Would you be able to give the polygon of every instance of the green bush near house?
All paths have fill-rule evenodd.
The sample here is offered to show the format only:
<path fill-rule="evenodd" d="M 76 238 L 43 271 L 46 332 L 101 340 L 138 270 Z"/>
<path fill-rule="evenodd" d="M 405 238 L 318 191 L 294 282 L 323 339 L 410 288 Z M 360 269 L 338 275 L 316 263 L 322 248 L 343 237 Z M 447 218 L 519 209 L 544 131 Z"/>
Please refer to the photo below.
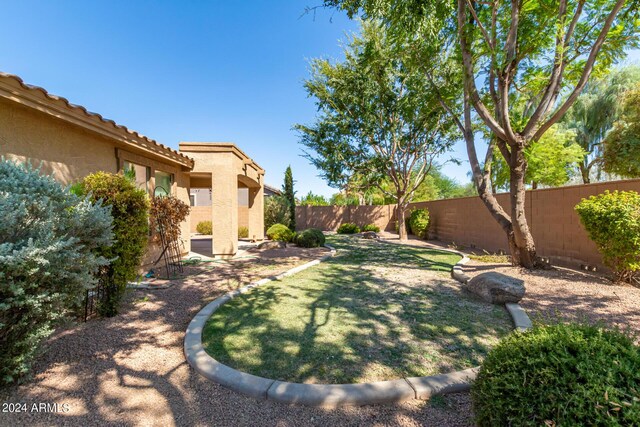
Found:
<path fill-rule="evenodd" d="M 196 229 L 197 232 L 204 235 L 211 235 L 212 233 L 212 222 L 210 221 L 202 221 L 197 224 Z"/>
<path fill-rule="evenodd" d="M 243 226 L 238 228 L 238 237 L 241 238 L 248 238 L 249 236 L 249 231 L 248 227 L 245 227 Z"/>
<path fill-rule="evenodd" d="M 342 223 L 337 230 L 338 235 L 339 234 L 355 234 L 360 232 L 360 227 L 353 223 Z"/>
<path fill-rule="evenodd" d="M 409 226 L 411 233 L 418 237 L 422 239 L 426 239 L 428 231 L 429 223 L 429 213 L 427 209 L 416 209 L 411 212 L 409 218 Z"/>
<path fill-rule="evenodd" d="M 380 232 L 380 227 L 374 224 L 368 224 L 362 227 L 362 231 L 366 231 L 365 232 L 369 231 L 376 232 Z"/>
<path fill-rule="evenodd" d="M 103 172 L 97 172 L 86 177 L 79 184 L 77 190 L 94 202 L 100 201 L 104 206 L 110 206 L 113 219 L 115 241 L 113 245 L 99 248 L 97 253 L 107 259 L 111 260 L 107 274 L 109 283 L 112 288 L 108 292 L 108 298 L 104 299 L 98 307 L 98 312 L 103 316 L 113 316 L 117 314 L 119 305 L 126 289 L 127 283 L 135 279 L 149 240 L 149 216 L 150 202 L 146 191 L 138 188 L 132 179 L 123 175 Z"/>
<path fill-rule="evenodd" d="M 640 195 L 634 191 L 624 192 L 607 192 L 582 200 L 575 208 L 589 236 L 596 244 L 603 257 L 603 262 L 613 270 L 616 281 L 630 282 L 633 276 L 640 268 Z"/>
<path fill-rule="evenodd" d="M 99 267 L 107 265 L 108 261 L 95 250 L 99 247 L 106 248 L 113 242 L 111 209 L 71 193 L 49 176 L 43 176 L 29 165 L 23 166 L 3 159 L 0 163 L 0 271 L 0 384 L 14 383 L 21 376 L 27 373 L 41 342 L 50 335 L 58 322 L 73 314 L 81 304 L 86 290 L 92 287 L 97 282 L 95 274 Z"/>
<path fill-rule="evenodd" d="M 291 218 L 291 212 L 290 205 L 287 199 L 283 196 L 274 195 L 265 198 L 264 205 L 264 225 L 267 230 L 276 224 L 290 224 Z"/>
<path fill-rule="evenodd" d="M 519 426 L 564 425 L 594 425 L 623 426 L 640 425 L 640 347 L 634 344 L 634 338 L 619 331 L 586 324 L 554 324 L 550 325 L 537 325 L 529 331 L 514 333 L 505 338 L 488 354 L 472 387 L 472 396 L 476 421 L 481 426 L 515 425 Z"/>
<path fill-rule="evenodd" d="M 295 233 L 289 229 L 286 225 L 282 224 L 274 224 L 268 229 L 266 234 L 269 239 L 277 241 L 290 242 L 294 239 Z"/>
<path fill-rule="evenodd" d="M 303 231 L 297 234 L 295 242 L 299 246 L 307 248 L 319 247 L 325 245 L 325 237 L 321 230 L 312 228 Z"/>

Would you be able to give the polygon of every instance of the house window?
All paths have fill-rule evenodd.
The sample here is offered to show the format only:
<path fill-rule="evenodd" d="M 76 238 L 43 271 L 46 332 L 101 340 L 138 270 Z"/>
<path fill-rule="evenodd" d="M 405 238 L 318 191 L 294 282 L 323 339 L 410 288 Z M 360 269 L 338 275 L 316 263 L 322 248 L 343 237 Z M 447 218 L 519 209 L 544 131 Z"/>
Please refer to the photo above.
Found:
<path fill-rule="evenodd" d="M 195 206 L 195 196 L 196 195 L 192 194 L 190 196 L 190 206 Z"/>
<path fill-rule="evenodd" d="M 155 183 L 154 196 L 167 196 L 171 194 L 171 190 L 173 181 L 173 174 L 155 170 Z"/>
<path fill-rule="evenodd" d="M 125 174 L 130 173 L 134 175 L 135 181 L 137 187 L 148 191 L 148 182 L 149 178 L 148 167 L 147 167 L 126 161 L 124 161 L 123 168 Z"/>

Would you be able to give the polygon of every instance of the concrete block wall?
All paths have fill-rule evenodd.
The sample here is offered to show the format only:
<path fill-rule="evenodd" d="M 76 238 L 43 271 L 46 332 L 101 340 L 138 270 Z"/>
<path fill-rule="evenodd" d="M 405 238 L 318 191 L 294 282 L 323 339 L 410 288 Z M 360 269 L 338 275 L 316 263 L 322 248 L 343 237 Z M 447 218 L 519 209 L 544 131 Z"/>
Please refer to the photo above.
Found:
<path fill-rule="evenodd" d="M 602 193 L 607 190 L 632 191 L 640 192 L 640 179 L 634 179 L 527 191 L 525 204 L 526 216 L 540 256 L 549 257 L 554 264 L 576 267 L 584 264 L 603 268 L 602 257 L 582 226 L 574 207 L 584 198 Z M 410 204 L 408 210 L 419 208 L 428 208 L 431 219 L 429 234 L 431 238 L 445 242 L 494 252 L 503 251 L 508 254 L 508 246 L 505 234 L 478 197 L 461 198 L 429 201 Z M 297 228 L 302 229 L 312 227 L 324 230 L 336 230 L 343 222 L 354 222 L 360 226 L 370 223 L 376 223 L 382 230 L 395 231 L 395 205 L 369 206 L 345 207 L 331 206 L 315 207 L 309 206 L 296 208 Z M 498 201 L 509 213 L 510 203 L 508 194 L 497 194 Z"/>

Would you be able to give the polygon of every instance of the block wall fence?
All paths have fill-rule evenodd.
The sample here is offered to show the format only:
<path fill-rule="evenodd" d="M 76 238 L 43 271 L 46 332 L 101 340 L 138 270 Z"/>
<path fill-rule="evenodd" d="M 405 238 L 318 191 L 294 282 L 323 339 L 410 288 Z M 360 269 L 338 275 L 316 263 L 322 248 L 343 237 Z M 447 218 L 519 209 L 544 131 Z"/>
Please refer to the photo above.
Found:
<path fill-rule="evenodd" d="M 549 258 L 553 264 L 575 267 L 587 265 L 603 268 L 602 259 L 595 245 L 589 238 L 573 208 L 584 198 L 608 191 L 635 191 L 640 193 L 640 179 L 570 186 L 548 189 L 531 190 L 526 192 L 526 215 L 540 256 Z M 490 252 L 508 252 L 508 243 L 505 235 L 478 196 L 413 203 L 407 209 L 428 208 L 430 215 L 429 238 Z M 352 222 L 362 226 L 373 222 L 383 230 L 395 232 L 395 205 L 378 206 L 296 206 L 296 223 L 299 230 L 312 227 L 327 231 L 337 229 L 341 223 Z M 510 202 L 508 193 L 497 194 L 498 201 L 509 213 Z"/>

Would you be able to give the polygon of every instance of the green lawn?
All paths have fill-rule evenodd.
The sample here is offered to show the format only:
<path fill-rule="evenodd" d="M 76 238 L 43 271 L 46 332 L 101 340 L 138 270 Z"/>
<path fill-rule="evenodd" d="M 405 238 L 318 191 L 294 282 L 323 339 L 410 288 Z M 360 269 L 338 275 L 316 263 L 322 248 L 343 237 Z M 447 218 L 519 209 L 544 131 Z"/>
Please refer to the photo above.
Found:
<path fill-rule="evenodd" d="M 295 382 L 334 383 L 347 383 L 395 379 L 405 376 L 422 376 L 448 372 L 478 365 L 491 346 L 512 329 L 508 315 L 503 308 L 479 302 L 462 292 L 458 283 L 448 278 L 451 266 L 461 258 L 449 253 L 412 246 L 391 244 L 333 235 L 327 242 L 339 250 L 336 256 L 316 266 L 290 277 L 264 285 L 236 298 L 219 309 L 207 323 L 203 335 L 203 341 L 208 353 L 221 362 L 240 370 L 264 377 Z"/>

